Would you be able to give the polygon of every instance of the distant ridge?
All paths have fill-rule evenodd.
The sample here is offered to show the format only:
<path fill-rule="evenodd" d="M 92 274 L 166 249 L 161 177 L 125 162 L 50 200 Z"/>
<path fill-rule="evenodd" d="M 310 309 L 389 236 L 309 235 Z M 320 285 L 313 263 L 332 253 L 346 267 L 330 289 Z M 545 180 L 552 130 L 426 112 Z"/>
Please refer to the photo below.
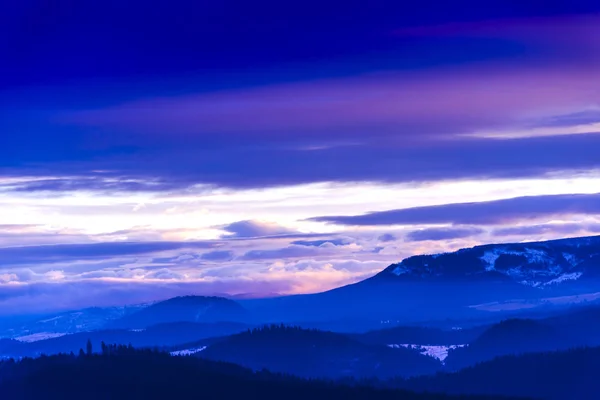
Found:
<path fill-rule="evenodd" d="M 109 327 L 116 328 L 142 329 L 153 325 L 178 322 L 201 322 L 205 323 L 216 322 L 242 322 L 248 319 L 248 313 L 242 306 L 235 301 L 220 297 L 192 296 L 182 296 L 173 298 L 153 304 L 136 312 L 115 321 Z"/>

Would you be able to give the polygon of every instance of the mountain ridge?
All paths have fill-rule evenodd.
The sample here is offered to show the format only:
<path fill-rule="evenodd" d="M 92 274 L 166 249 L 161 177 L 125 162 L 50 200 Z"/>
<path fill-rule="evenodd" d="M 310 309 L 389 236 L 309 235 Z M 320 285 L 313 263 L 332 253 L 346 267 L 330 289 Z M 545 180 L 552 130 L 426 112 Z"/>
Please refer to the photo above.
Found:
<path fill-rule="evenodd" d="M 570 281 L 576 281 L 584 275 L 600 276 L 600 236 L 587 236 L 552 240 L 515 243 L 501 243 L 480 245 L 451 252 L 411 256 L 389 266 L 375 276 L 379 278 L 394 276 L 404 279 L 409 278 L 413 280 L 442 278 L 449 279 L 463 278 L 476 279 L 481 278 L 498 280 L 507 279 L 531 287 L 542 288 Z"/>

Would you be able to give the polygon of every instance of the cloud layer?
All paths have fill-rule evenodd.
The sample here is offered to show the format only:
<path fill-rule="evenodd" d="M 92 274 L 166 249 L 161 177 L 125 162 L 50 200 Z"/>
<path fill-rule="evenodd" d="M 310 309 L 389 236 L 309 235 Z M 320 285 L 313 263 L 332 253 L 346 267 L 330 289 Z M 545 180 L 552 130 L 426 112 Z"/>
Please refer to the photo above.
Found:
<path fill-rule="evenodd" d="M 327 216 L 311 218 L 315 221 L 344 225 L 370 226 L 395 225 L 444 224 L 478 224 L 485 225 L 504 224 L 522 220 L 529 220 L 546 219 L 554 217 L 580 215 L 600 215 L 600 194 L 567 194 L 565 195 L 534 196 L 473 203 L 445 204 L 437 206 L 418 207 L 405 209 L 385 211 L 353 216 Z"/>
<path fill-rule="evenodd" d="M 148 301 L 188 293 L 252 296 L 314 292 L 358 281 L 409 255 L 445 251 L 488 242 L 534 240 L 598 233 L 600 207 L 600 54 L 600 6 L 586 2 L 556 2 L 535 10 L 525 3 L 507 5 L 505 0 L 443 2 L 427 0 L 414 4 L 375 0 L 366 8 L 350 2 L 343 7 L 310 0 L 293 14 L 282 4 L 186 2 L 176 9 L 166 2 L 157 12 L 138 1 L 89 2 L 52 3 L 42 15 L 32 14 L 27 2 L 16 2 L 0 14 L 0 35 L 12 38 L 0 48 L 7 61 L 0 68 L 0 313 Z"/>

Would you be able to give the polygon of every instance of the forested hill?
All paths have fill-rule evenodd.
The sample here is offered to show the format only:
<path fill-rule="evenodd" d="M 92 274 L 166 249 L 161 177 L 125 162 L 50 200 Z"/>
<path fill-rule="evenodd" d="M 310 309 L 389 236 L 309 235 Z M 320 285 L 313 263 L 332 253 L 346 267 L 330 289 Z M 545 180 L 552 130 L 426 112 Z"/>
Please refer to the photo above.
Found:
<path fill-rule="evenodd" d="M 452 397 L 439 394 L 417 394 L 405 391 L 386 390 L 364 387 L 351 387 L 333 383 L 310 381 L 263 372 L 255 373 L 250 370 L 231 364 L 209 361 L 191 357 L 174 357 L 148 350 L 142 351 L 124 347 L 107 347 L 102 354 L 59 355 L 34 359 L 27 359 L 17 362 L 11 360 L 0 363 L 0 391 L 3 399 L 45 399 L 49 400 L 80 399 L 189 399 L 244 399 L 279 400 L 284 398 L 290 400 L 322 399 L 367 400 L 439 400 L 462 399 L 481 400 L 495 398 L 490 396 Z"/>

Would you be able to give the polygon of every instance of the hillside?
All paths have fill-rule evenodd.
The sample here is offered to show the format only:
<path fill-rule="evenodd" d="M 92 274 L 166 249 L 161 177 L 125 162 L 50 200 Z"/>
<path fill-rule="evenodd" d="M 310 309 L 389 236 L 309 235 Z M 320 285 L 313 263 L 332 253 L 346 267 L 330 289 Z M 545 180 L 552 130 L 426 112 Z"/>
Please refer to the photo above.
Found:
<path fill-rule="evenodd" d="M 4 398 L 26 400 L 105 399 L 119 400 L 142 399 L 234 399 L 243 398 L 270 400 L 290 399 L 294 400 L 319 399 L 372 400 L 450 400 L 459 398 L 436 394 L 418 394 L 405 391 L 376 389 L 363 386 L 353 387 L 317 381 L 305 381 L 300 379 L 275 375 L 267 372 L 255 373 L 249 370 L 232 364 L 218 363 L 190 357 L 172 357 L 167 354 L 135 350 L 131 348 L 109 348 L 106 354 L 89 356 L 56 356 L 25 360 L 21 362 L 0 362 L 0 391 Z M 493 399 L 488 396 L 467 397 L 471 400 Z"/>
<path fill-rule="evenodd" d="M 541 242 L 501 244 L 491 244 L 462 249 L 452 253 L 412 256 L 397 264 L 391 265 L 378 275 L 382 277 L 394 276 L 404 280 L 440 279 L 451 280 L 503 280 L 512 281 L 522 285 L 542 289 L 553 289 L 580 281 L 595 280 L 600 277 L 600 237 L 589 237 L 573 238 Z"/>
<path fill-rule="evenodd" d="M 441 368 L 441 364 L 433 358 L 422 355 L 415 351 L 403 348 L 393 349 L 386 346 L 366 345 L 341 334 L 291 327 L 271 326 L 234 335 L 211 345 L 205 350 L 197 354 L 201 357 L 216 360 L 236 363 L 257 370 L 265 368 L 274 372 L 287 373 L 303 377 L 336 378 L 347 376 L 388 378 L 395 376 L 407 376 L 433 373 Z"/>
<path fill-rule="evenodd" d="M 446 360 L 446 367 L 452 370 L 456 370 L 504 355 L 556 350 L 569 348 L 574 345 L 573 339 L 559 330 L 540 321 L 521 319 L 509 319 L 501 322 L 490 327 L 466 347 L 458 348 L 451 350 Z"/>
<path fill-rule="evenodd" d="M 549 298 L 554 298 L 560 304 L 585 301 L 586 296 L 600 291 L 600 237 L 582 237 L 552 241 L 508 244 L 492 244 L 463 249 L 451 253 L 414 256 L 392 265 L 369 279 L 322 293 L 268 299 L 246 300 L 241 303 L 263 321 L 287 322 L 306 321 L 323 321 L 347 319 L 398 320 L 405 324 L 425 323 L 446 319 L 471 319 L 486 318 L 490 315 L 489 309 L 504 310 L 503 304 L 508 303 L 505 310 L 530 309 L 537 306 L 550 306 Z M 573 296 L 570 300 L 564 296 Z"/>
<path fill-rule="evenodd" d="M 487 329 L 487 326 L 483 326 L 464 329 L 459 329 L 447 330 L 429 327 L 411 326 L 399 326 L 389 328 L 369 331 L 361 334 L 352 334 L 351 337 L 363 343 L 377 345 L 402 344 L 433 345 L 440 345 L 445 346 L 450 345 L 465 344 L 473 341 Z"/>
<path fill-rule="evenodd" d="M 240 322 L 248 320 L 248 313 L 242 306 L 235 301 L 219 297 L 190 296 L 172 298 L 149 306 L 136 312 L 119 319 L 108 325 L 112 328 L 135 329 L 142 329 L 153 325 L 177 322 L 201 322 L 205 323 L 218 322 Z"/>
<path fill-rule="evenodd" d="M 440 374 L 429 377 L 420 377 L 404 381 L 396 381 L 397 386 L 419 391 L 445 392 L 455 394 L 475 394 L 519 396 L 549 400 L 596 400 L 600 391 L 600 348 L 582 348 L 558 352 L 524 354 L 520 356 L 506 356 L 452 373 Z"/>

